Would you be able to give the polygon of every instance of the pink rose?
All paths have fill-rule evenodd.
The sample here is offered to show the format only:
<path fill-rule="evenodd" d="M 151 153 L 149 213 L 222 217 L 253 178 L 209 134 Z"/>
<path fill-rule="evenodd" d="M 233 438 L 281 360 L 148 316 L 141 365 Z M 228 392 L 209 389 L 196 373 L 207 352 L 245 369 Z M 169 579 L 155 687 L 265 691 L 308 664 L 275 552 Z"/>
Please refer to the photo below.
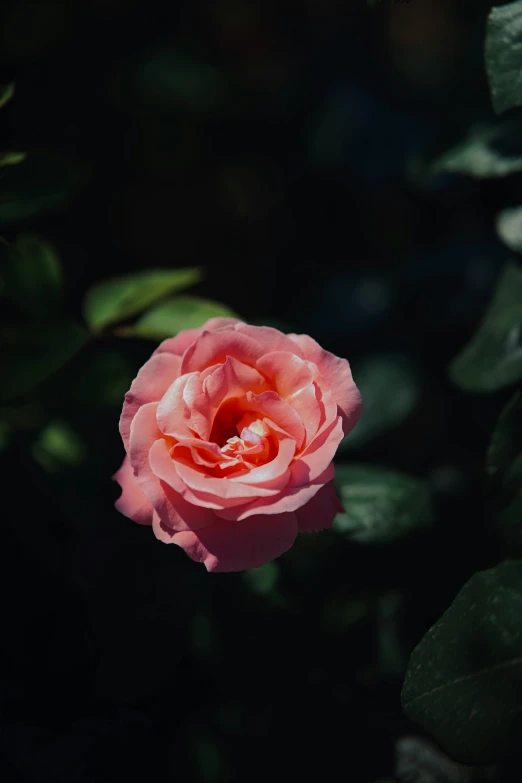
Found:
<path fill-rule="evenodd" d="M 232 571 L 264 565 L 290 548 L 298 533 L 328 528 L 340 506 L 333 484 L 334 470 L 332 460 L 342 437 L 354 427 L 363 405 L 347 361 L 325 351 L 309 335 L 285 335 L 273 328 L 250 326 L 234 319 L 214 318 L 199 329 L 188 330 L 162 342 L 137 375 L 123 405 L 120 428 L 127 455 L 115 476 L 123 491 L 115 507 L 137 523 L 151 525 L 158 540 L 181 546 L 192 559 L 204 563 L 208 571 Z"/>

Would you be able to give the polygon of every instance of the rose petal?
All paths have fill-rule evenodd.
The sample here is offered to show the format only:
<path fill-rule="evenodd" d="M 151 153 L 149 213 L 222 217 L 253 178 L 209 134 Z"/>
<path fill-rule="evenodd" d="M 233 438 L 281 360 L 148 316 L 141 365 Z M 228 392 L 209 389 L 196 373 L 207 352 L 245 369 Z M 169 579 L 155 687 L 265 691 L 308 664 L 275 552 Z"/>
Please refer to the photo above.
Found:
<path fill-rule="evenodd" d="M 240 505 L 245 504 L 245 499 L 241 497 L 224 501 L 207 492 L 200 492 L 188 487 L 181 478 L 177 470 L 177 464 L 173 460 L 169 452 L 169 448 L 165 441 L 159 440 L 152 445 L 148 455 L 150 466 L 156 478 L 164 482 L 181 495 L 187 502 L 200 507 L 210 509 L 220 509 L 225 506 Z M 227 479 L 214 479 L 222 483 Z"/>
<path fill-rule="evenodd" d="M 251 469 L 247 475 L 236 477 L 231 477 L 228 481 L 246 484 L 259 487 L 268 487 L 281 490 L 288 484 L 290 477 L 289 467 L 294 456 L 296 447 L 295 440 L 285 433 L 272 425 L 271 427 L 278 442 L 278 450 L 276 456 L 271 460 L 262 465 Z"/>
<path fill-rule="evenodd" d="M 173 537 L 172 542 L 183 548 L 193 560 L 204 563 L 208 571 L 227 572 L 259 567 L 278 557 L 290 548 L 295 540 L 297 532 L 297 524 L 295 515 L 291 513 L 270 517 L 263 515 L 253 516 L 243 523 L 228 522 L 220 520 L 196 533 L 179 533 Z"/>
<path fill-rule="evenodd" d="M 263 347 L 263 355 L 269 352 L 286 351 L 298 355 L 303 358 L 301 350 L 290 338 L 289 336 L 272 327 L 262 326 L 255 326 L 240 322 L 233 327 L 240 333 L 253 339 Z"/>
<path fill-rule="evenodd" d="M 243 397 L 247 390 L 260 393 L 269 388 L 266 380 L 256 369 L 228 356 L 223 364 L 219 364 L 213 372 L 206 376 L 202 384 L 202 392 L 194 401 L 192 406 L 206 423 L 199 431 L 202 438 L 209 438 L 215 418 L 219 413 L 219 407 L 228 399 Z"/>
<path fill-rule="evenodd" d="M 283 399 L 287 400 L 304 388 L 311 384 L 313 375 L 309 365 L 294 353 L 286 351 L 271 351 L 260 358 L 257 362 L 257 367 L 269 380 L 275 390 Z"/>
<path fill-rule="evenodd" d="M 260 394 L 255 394 L 249 391 L 239 402 L 239 407 L 246 412 L 260 414 L 260 417 L 267 418 L 293 438 L 296 442 L 297 449 L 301 448 L 304 442 L 305 436 L 305 428 L 299 416 L 290 404 L 281 399 L 276 391 L 267 391 Z"/>
<path fill-rule="evenodd" d="M 181 370 L 182 374 L 195 371 L 200 371 L 209 366 L 226 362 L 227 355 L 253 367 L 264 352 L 262 346 L 254 340 L 232 329 L 224 329 L 216 332 L 204 331 L 198 339 L 188 348 L 183 356 Z"/>
<path fill-rule="evenodd" d="M 158 405 L 156 401 L 141 406 L 132 421 L 129 442 L 128 453 L 131 465 L 139 486 L 148 495 L 145 488 L 148 480 L 154 480 L 154 475 L 151 470 L 149 462 L 149 451 L 154 442 L 158 440 L 163 440 L 163 436 L 158 427 L 156 416 Z"/>
<path fill-rule="evenodd" d="M 287 336 L 300 348 L 304 358 L 314 363 L 331 387 L 337 404 L 343 419 L 343 428 L 345 435 L 355 426 L 362 412 L 362 399 L 353 379 L 349 363 L 344 359 L 338 357 L 320 347 L 317 342 L 307 335 L 291 334 Z"/>
<path fill-rule="evenodd" d="M 208 320 L 204 325 L 198 328 L 194 329 L 183 330 L 173 337 L 163 340 L 153 354 L 163 353 L 167 352 L 175 355 L 182 356 L 186 349 L 206 330 L 214 330 L 226 328 L 232 328 L 237 324 L 242 323 L 238 319 L 217 317 Z"/>
<path fill-rule="evenodd" d="M 209 433 L 207 420 L 194 406 L 194 400 L 201 395 L 202 387 L 199 373 L 195 372 L 182 375 L 175 380 L 165 393 L 159 402 L 157 416 L 159 426 L 162 432 L 179 440 L 186 438 L 193 438 L 195 433 L 199 434 L 206 439 Z"/>
<path fill-rule="evenodd" d="M 342 418 L 338 416 L 331 425 L 324 429 L 306 448 L 294 462 L 291 468 L 292 475 L 289 486 L 304 486 L 321 474 L 331 462 L 343 437 Z"/>
<path fill-rule="evenodd" d="M 132 424 L 130 440 L 130 459 L 138 486 L 148 498 L 163 523 L 176 530 L 197 529 L 211 523 L 213 516 L 207 509 L 186 501 L 176 489 L 156 474 L 151 458 L 155 448 L 166 452 L 168 461 L 173 464 L 168 452 L 169 446 L 166 440 L 161 437 L 156 422 L 157 403 L 150 403 L 139 410 Z M 182 482 L 177 478 L 177 488 L 184 489 Z"/>
<path fill-rule="evenodd" d="M 118 482 L 122 490 L 122 494 L 115 503 L 116 509 L 126 516 L 139 524 L 148 525 L 152 523 L 153 508 L 148 498 L 141 490 L 136 483 L 130 463 L 129 458 L 126 456 L 119 470 L 114 474 L 113 479 Z"/>
<path fill-rule="evenodd" d="M 189 488 L 213 497 L 216 503 L 221 504 L 223 508 L 227 507 L 227 500 L 242 500 L 246 502 L 256 497 L 267 497 L 277 495 L 280 490 L 256 485 L 252 486 L 242 482 L 248 479 L 249 473 L 236 482 L 227 478 L 216 478 L 184 462 L 178 461 L 175 464 L 176 472 L 185 485 Z"/>
<path fill-rule="evenodd" d="M 334 473 L 333 465 L 330 465 L 322 474 L 313 480 L 307 485 L 299 487 L 292 487 L 288 485 L 277 497 L 259 498 L 246 505 L 215 510 L 216 516 L 223 519 L 240 521 L 247 519 L 252 515 L 260 513 L 268 515 L 275 515 L 286 512 L 294 512 L 310 501 L 312 497 L 319 492 L 322 487 L 333 479 Z"/>
<path fill-rule="evenodd" d="M 126 395 L 120 420 L 120 431 L 125 447 L 125 449 L 128 445 L 131 423 L 138 409 L 144 404 L 159 401 L 179 373 L 181 362 L 180 358 L 167 354 L 152 356 L 143 366 L 138 373 Z"/>
<path fill-rule="evenodd" d="M 333 520 L 338 513 L 344 510 L 337 496 L 333 481 L 331 481 L 322 487 L 306 504 L 295 511 L 298 524 L 299 532 L 315 532 L 325 529 L 330 528 Z"/>

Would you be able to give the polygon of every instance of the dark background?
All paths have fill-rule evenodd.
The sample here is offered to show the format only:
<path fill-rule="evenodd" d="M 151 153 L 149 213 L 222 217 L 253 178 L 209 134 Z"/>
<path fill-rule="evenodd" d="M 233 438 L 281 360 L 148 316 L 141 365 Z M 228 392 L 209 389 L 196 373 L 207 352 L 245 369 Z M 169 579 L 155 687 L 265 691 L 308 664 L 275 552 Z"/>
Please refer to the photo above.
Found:
<path fill-rule="evenodd" d="M 16 97 L 1 111 L 1 146 L 52 155 L 57 171 L 79 172 L 76 191 L 65 205 L 24 221 L 20 226 L 55 243 L 63 263 L 67 312 L 79 320 L 84 292 L 103 277 L 149 268 L 201 265 L 206 276 L 193 292 L 223 302 L 247 320 L 305 332 L 352 363 L 355 377 L 369 357 L 400 362 L 416 394 L 407 416 L 339 457 L 403 470 L 431 481 L 437 513 L 434 531 L 397 545 L 364 547 L 327 533 L 304 537 L 272 567 L 260 574 L 208 575 L 204 569 L 112 510 L 118 491 L 110 479 L 124 455 L 117 427 L 122 397 L 154 344 L 108 335 L 93 342 L 33 395 L 2 410 L 11 430 L 2 451 L 2 613 L 0 757 L 7 781 L 102 781 L 141 776 L 144 780 L 257 781 L 282 777 L 371 781 L 393 776 L 396 739 L 417 729 L 400 712 L 400 687 L 409 652 L 472 572 L 500 558 L 484 524 L 483 452 L 506 395 L 466 396 L 448 381 L 447 365 L 473 332 L 507 254 L 494 234 L 494 215 L 515 196 L 520 180 L 482 184 L 464 178 L 428 175 L 425 162 L 461 139 L 470 125 L 493 118 L 483 66 L 484 24 L 491 3 L 480 0 L 421 0 L 369 9 L 363 0 L 208 0 L 162 3 L 153 0 L 4 1 L 0 18 L 0 81 L 16 81 Z M 366 392 L 386 408 L 401 393 L 376 372 Z M 57 420 L 73 441 L 50 455 L 41 433 Z M 12 240 L 21 228 L 10 224 L 2 234 Z"/>

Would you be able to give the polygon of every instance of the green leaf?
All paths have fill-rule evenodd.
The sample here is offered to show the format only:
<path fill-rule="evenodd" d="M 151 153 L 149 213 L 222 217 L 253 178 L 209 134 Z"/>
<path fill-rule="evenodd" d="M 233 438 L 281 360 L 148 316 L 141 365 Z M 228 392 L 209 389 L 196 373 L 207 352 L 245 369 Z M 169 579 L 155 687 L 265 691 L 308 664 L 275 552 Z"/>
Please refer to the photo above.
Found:
<path fill-rule="evenodd" d="M 55 372 L 73 357 L 87 342 L 89 333 L 73 322 L 64 321 L 51 324 L 40 324 L 31 328 L 4 330 L 0 335 L 0 375 L 2 379 L 0 386 L 0 402 L 4 402 L 28 393 Z"/>
<path fill-rule="evenodd" d="M 22 152 L 11 151 L 9 152 L 0 153 L 0 167 L 11 165 L 15 165 L 20 163 L 26 159 L 28 153 Z"/>
<path fill-rule="evenodd" d="M 522 207 L 517 207 L 513 208 L 508 208 L 502 211 L 496 218 L 496 227 L 498 235 L 505 245 L 515 252 L 522 253 Z"/>
<path fill-rule="evenodd" d="M 465 390 L 475 392 L 492 392 L 512 384 L 522 379 L 522 269 L 511 263 L 504 269 L 496 286 L 492 300 L 483 319 L 471 341 L 453 361 L 450 367 L 450 376 L 455 383 Z"/>
<path fill-rule="evenodd" d="M 251 590 L 258 595 L 269 595 L 275 587 L 279 579 L 280 571 L 278 564 L 272 561 L 258 568 L 245 570 L 242 574 L 243 579 Z"/>
<path fill-rule="evenodd" d="M 17 239 L 9 248 L 7 266 L 5 274 L 6 295 L 12 300 L 23 313 L 31 318 L 41 318 L 55 312 L 61 296 L 62 282 L 62 272 L 58 256 L 53 246 L 43 239 L 29 235 L 20 235 Z"/>
<path fill-rule="evenodd" d="M 0 86 L 0 108 L 2 108 L 13 96 L 15 92 L 15 83 L 13 82 L 6 85 Z"/>
<path fill-rule="evenodd" d="M 489 178 L 502 177 L 522 171 L 522 125 L 519 117 L 511 122 L 500 123 L 492 127 L 481 128 L 471 133 L 463 142 L 444 154 L 430 165 L 429 169 L 434 175 L 443 172 L 457 173 L 482 178 Z"/>
<path fill-rule="evenodd" d="M 364 413 L 355 427 L 341 443 L 340 450 L 346 450 L 358 447 L 386 432 L 400 426 L 413 410 L 420 396 L 420 387 L 414 372 L 402 359 L 383 356 L 376 356 L 368 359 L 354 369 L 353 374 L 364 401 Z"/>
<path fill-rule="evenodd" d="M 522 490 L 522 392 L 517 392 L 511 399 L 502 412 L 495 428 L 487 454 L 487 472 L 498 480 L 503 489 L 503 495 L 511 500 Z"/>
<path fill-rule="evenodd" d="M 509 109 L 522 104 L 522 0 L 518 0 L 499 7 L 493 7 L 488 18 L 485 47 L 485 59 L 490 88 L 494 109 L 499 114 Z"/>
<path fill-rule="evenodd" d="M 48 473 L 54 473 L 60 470 L 78 465 L 85 459 L 85 446 L 79 437 L 66 422 L 58 420 L 49 423 L 43 430 L 32 448 L 32 456 Z"/>
<path fill-rule="evenodd" d="M 508 561 L 494 568 L 475 574 L 461 590 L 451 606 L 427 633 L 411 655 L 402 693 L 402 702 L 406 714 L 431 734 L 448 754 L 457 760 L 468 763 L 485 763 L 504 759 L 519 751 L 522 735 L 522 561 Z"/>
<path fill-rule="evenodd" d="M 85 320 L 94 331 L 99 331 L 109 325 L 123 321 L 141 312 L 159 299 L 173 292 L 182 290 L 198 282 L 201 278 L 201 272 L 199 268 L 184 268 L 172 270 L 164 269 L 146 271 L 135 273 L 122 277 L 103 281 L 91 288 L 86 297 L 84 307 Z"/>
<path fill-rule="evenodd" d="M 32 153 L 15 166 L 5 166 L 0 179 L 0 221 L 6 224 L 15 223 L 41 213 L 55 210 L 70 199 L 86 180 L 88 173 L 86 168 L 74 161 L 48 154 Z"/>
<path fill-rule="evenodd" d="M 401 538 L 415 531 L 430 526 L 432 519 L 432 510 L 430 493 L 427 483 L 402 473 L 378 467 L 359 465 L 336 465 L 335 483 L 345 512 L 337 515 L 333 524 L 333 529 L 351 539 L 364 543 L 387 543 Z"/>
<path fill-rule="evenodd" d="M 162 339 L 173 336 L 182 330 L 201 327 L 208 319 L 216 317 L 237 317 L 235 313 L 223 304 L 199 297 L 182 296 L 170 298 L 149 309 L 134 325 L 131 329 L 131 333 L 137 336 L 154 339 Z"/>

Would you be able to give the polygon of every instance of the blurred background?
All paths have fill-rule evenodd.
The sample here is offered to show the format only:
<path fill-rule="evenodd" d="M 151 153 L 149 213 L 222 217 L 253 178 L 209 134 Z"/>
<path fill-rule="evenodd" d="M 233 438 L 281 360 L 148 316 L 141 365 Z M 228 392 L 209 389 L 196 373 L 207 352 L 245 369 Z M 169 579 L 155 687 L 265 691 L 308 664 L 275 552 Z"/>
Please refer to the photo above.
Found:
<path fill-rule="evenodd" d="M 311 776 L 326 780 L 432 780 L 415 770 L 404 773 L 404 737 L 420 732 L 401 713 L 400 690 L 409 652 L 472 572 L 499 559 L 484 527 L 481 486 L 489 434 L 507 395 L 466 396 L 448 380 L 447 365 L 474 332 L 507 254 L 494 232 L 494 215 L 519 191 L 520 177 L 485 183 L 455 176 L 430 174 L 427 163 L 493 115 L 482 62 L 487 0 L 413 0 L 405 5 L 361 0 L 182 0 L 166 3 L 155 0 L 4 0 L 0 12 L 0 82 L 17 86 L 0 117 L 0 148 L 29 152 L 15 181 L 16 166 L 0 167 L 0 231 L 9 243 L 21 232 L 46 238 L 59 258 L 64 300 L 47 314 L 57 326 L 81 321 L 84 292 L 104 278 L 147 269 L 201 267 L 205 276 L 190 292 L 219 302 L 252 323 L 312 334 L 327 349 L 350 359 L 367 411 L 338 459 L 394 468 L 429 481 L 437 519 L 432 531 L 388 546 L 347 541 L 333 533 L 302 536 L 292 550 L 262 570 L 210 576 L 180 550 L 159 544 L 150 533 L 112 510 L 119 489 L 110 480 L 124 456 L 117 423 L 124 395 L 155 342 L 110 331 L 88 343 L 34 391 L 6 401 L 0 409 L 2 477 L 2 617 L 0 758 L 7 781 L 102 781 L 130 775 L 206 783 Z M 25 367 L 27 345 L 6 343 L 2 383 Z M 34 314 L 3 300 L 1 322 L 5 335 L 30 322 Z"/>

